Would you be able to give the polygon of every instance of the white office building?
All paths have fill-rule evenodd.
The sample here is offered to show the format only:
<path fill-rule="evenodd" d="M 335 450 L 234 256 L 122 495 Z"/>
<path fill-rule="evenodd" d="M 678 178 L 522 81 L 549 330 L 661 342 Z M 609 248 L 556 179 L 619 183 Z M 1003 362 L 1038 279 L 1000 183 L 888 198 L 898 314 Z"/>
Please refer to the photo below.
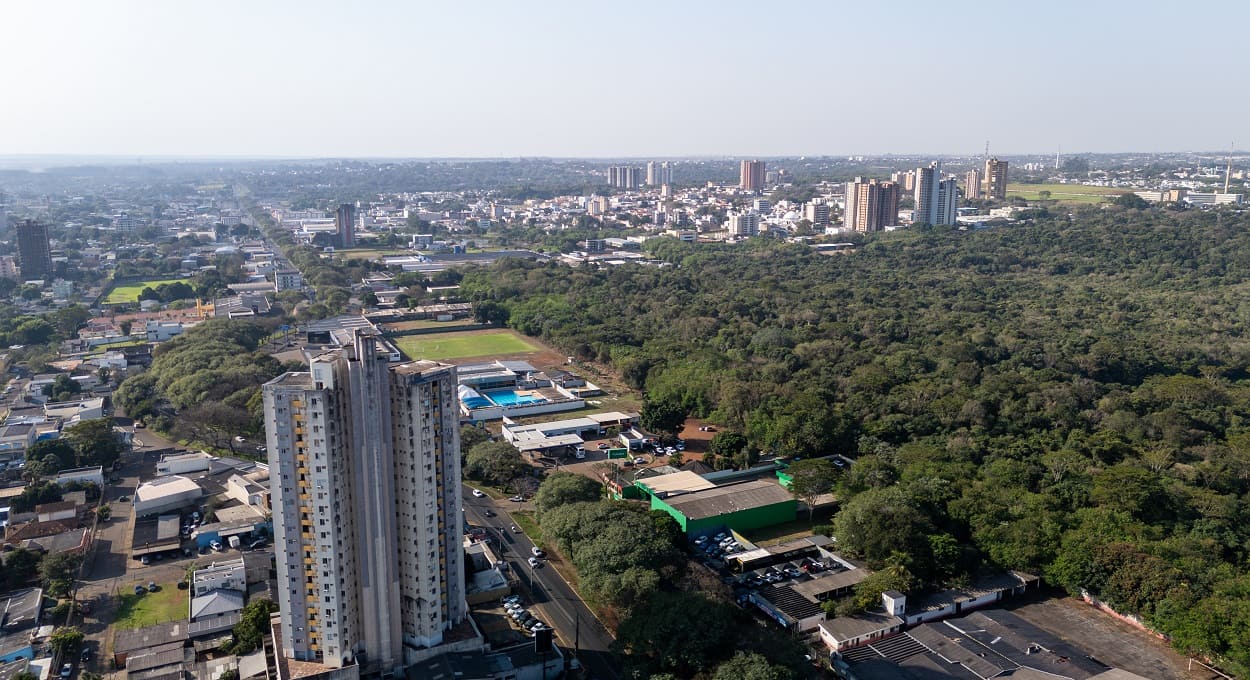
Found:
<path fill-rule="evenodd" d="M 352 345 L 311 358 L 309 371 L 286 373 L 263 386 L 280 606 L 282 611 L 281 650 L 287 658 L 338 668 L 357 665 L 361 674 L 398 672 L 426 656 L 445 639 L 443 634 L 467 618 L 463 572 L 456 367 L 424 361 L 392 365 L 378 349 L 378 337 L 367 330 L 357 330 Z"/>
<path fill-rule="evenodd" d="M 753 210 L 737 213 L 730 213 L 728 217 L 728 230 L 733 236 L 746 237 L 754 236 L 759 233 L 760 213 Z"/>

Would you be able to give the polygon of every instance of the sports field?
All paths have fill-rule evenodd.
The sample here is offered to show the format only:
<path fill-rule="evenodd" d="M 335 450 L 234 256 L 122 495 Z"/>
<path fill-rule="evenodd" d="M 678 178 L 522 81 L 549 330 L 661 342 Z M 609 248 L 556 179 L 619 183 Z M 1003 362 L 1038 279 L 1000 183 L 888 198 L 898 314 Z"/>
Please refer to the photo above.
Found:
<path fill-rule="evenodd" d="M 469 332 L 411 336 L 393 338 L 395 343 L 405 355 L 412 359 L 430 359 L 434 360 L 538 352 L 539 348 L 527 342 L 518 336 L 507 331 L 479 332 Z"/>
<path fill-rule="evenodd" d="M 1088 186 L 1076 184 L 1031 184 L 1009 183 L 1007 189 L 1007 197 L 1018 196 L 1028 201 L 1047 200 L 1070 203 L 1099 203 L 1128 192 L 1127 189 L 1097 186 Z M 1049 196 L 1041 196 L 1042 192 L 1049 192 Z"/>
<path fill-rule="evenodd" d="M 178 282 L 190 283 L 189 279 L 179 278 L 148 280 L 139 282 L 116 285 L 105 300 L 103 304 L 114 304 L 134 302 L 138 301 L 138 297 L 145 287 L 155 288 L 160 285 Z"/>

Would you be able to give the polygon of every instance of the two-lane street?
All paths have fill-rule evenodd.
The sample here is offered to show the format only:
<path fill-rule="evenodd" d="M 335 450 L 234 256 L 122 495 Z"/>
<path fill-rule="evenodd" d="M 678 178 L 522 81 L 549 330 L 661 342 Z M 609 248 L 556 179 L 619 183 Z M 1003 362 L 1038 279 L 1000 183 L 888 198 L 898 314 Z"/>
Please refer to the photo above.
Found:
<path fill-rule="evenodd" d="M 524 533 L 512 532 L 513 521 L 507 512 L 508 507 L 517 505 L 506 501 L 497 502 L 488 497 L 479 498 L 473 497 L 466 486 L 463 492 L 465 513 L 470 524 L 487 527 L 493 546 L 503 545 L 502 559 L 507 561 L 516 578 L 530 590 L 533 602 L 547 616 L 543 620 L 554 628 L 558 642 L 570 655 L 576 646 L 579 651 L 577 655 L 589 678 L 612 680 L 619 678 L 611 652 L 612 637 L 555 569 L 545 565 L 533 570 L 527 562 L 534 545 Z M 487 509 L 495 513 L 495 517 L 487 517 L 484 513 Z"/>

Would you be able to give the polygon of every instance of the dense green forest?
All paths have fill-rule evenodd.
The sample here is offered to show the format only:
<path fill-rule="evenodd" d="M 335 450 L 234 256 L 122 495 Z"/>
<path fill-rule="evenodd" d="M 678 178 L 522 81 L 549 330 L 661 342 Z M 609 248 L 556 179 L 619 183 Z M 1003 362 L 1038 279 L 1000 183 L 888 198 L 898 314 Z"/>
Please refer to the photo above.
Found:
<path fill-rule="evenodd" d="M 851 255 L 826 257 L 799 246 L 758 239 L 732 246 L 649 241 L 649 250 L 672 266 L 594 269 L 509 260 L 465 276 L 462 290 L 524 333 L 535 335 L 583 359 L 609 362 L 653 404 L 675 406 L 743 434 L 750 457 L 760 450 L 800 456 L 841 452 L 859 459 L 836 486 L 842 506 L 834 530 L 893 539 L 858 546 L 873 561 L 932 585 L 961 580 L 988 564 L 1031 571 L 1075 593 L 1085 590 L 1167 634 L 1185 652 L 1210 656 L 1238 675 L 1250 674 L 1250 575 L 1246 567 L 1250 481 L 1250 343 L 1242 330 L 1250 316 L 1250 216 L 1230 212 L 1163 212 L 1104 207 L 1041 216 L 1005 229 L 965 232 L 939 228 L 882 234 Z"/>

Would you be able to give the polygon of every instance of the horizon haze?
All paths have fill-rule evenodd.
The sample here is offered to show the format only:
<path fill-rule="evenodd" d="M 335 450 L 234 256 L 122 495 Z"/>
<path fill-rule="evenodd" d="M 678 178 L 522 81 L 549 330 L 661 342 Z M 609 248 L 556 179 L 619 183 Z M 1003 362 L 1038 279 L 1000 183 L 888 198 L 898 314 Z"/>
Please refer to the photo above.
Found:
<path fill-rule="evenodd" d="M 987 141 L 997 155 L 1226 149 L 1241 136 L 1237 122 L 1250 112 L 1250 93 L 1231 86 L 1218 65 L 1239 63 L 1238 28 L 1250 18 L 1248 6 L 1223 2 L 1202 33 L 1177 31 L 1175 6 L 1162 3 L 1054 3 L 1045 10 L 978 3 L 875 5 L 638 2 L 625 10 L 570 2 L 417 6 L 393 1 L 348 6 L 329 2 L 170 4 L 130 1 L 103 4 L 80 2 L 5 5 L 0 15 L 13 30 L 0 45 L 0 57 L 12 65 L 0 78 L 12 104 L 0 110 L 0 156 L 56 155 L 194 159 L 767 157 L 808 155 L 981 154 Z M 1197 129 L 1185 123 L 1196 113 L 1211 121 Z"/>

